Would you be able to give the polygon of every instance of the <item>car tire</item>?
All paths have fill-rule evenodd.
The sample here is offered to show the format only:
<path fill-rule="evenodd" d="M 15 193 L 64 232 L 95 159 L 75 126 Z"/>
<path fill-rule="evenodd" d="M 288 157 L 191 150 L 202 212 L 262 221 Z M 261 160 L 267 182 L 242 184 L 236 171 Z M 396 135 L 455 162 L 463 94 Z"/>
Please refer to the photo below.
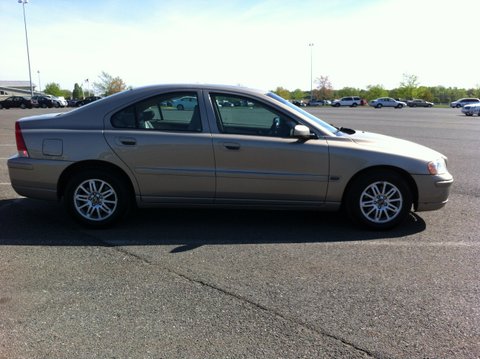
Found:
<path fill-rule="evenodd" d="M 2 103 L 1 105 L 0 103 L 0 109 L 4 108 L 3 107 Z"/>
<path fill-rule="evenodd" d="M 378 109 L 379 109 L 383 107 L 383 105 L 382 104 L 378 104 L 374 107 Z"/>
<path fill-rule="evenodd" d="M 26 109 L 26 105 L 22 103 L 21 105 L 20 103 L 20 108 L 22 109 Z"/>
<path fill-rule="evenodd" d="M 91 169 L 75 174 L 66 185 L 64 201 L 66 208 L 70 215 L 78 222 L 86 227 L 97 228 L 104 228 L 113 224 L 122 218 L 129 210 L 131 206 L 130 196 L 128 188 L 124 182 L 117 176 L 105 170 L 97 169 Z"/>
<path fill-rule="evenodd" d="M 403 105 L 400 104 L 395 107 L 398 109 L 404 108 L 403 107 Z"/>
<path fill-rule="evenodd" d="M 353 107 L 357 107 L 357 103 L 353 103 L 352 106 Z"/>
<path fill-rule="evenodd" d="M 177 106 L 177 110 L 183 111 L 184 110 L 184 106 L 180 104 L 178 105 Z"/>
<path fill-rule="evenodd" d="M 391 229 L 403 221 L 408 215 L 412 207 L 412 195 L 410 187 L 404 179 L 397 173 L 393 171 L 383 170 L 368 172 L 355 179 L 346 191 L 346 195 L 344 201 L 344 205 L 348 215 L 352 221 L 364 227 L 377 230 L 382 230 Z"/>
<path fill-rule="evenodd" d="M 336 107 L 340 107 L 340 103 L 336 103 L 332 106 Z"/>

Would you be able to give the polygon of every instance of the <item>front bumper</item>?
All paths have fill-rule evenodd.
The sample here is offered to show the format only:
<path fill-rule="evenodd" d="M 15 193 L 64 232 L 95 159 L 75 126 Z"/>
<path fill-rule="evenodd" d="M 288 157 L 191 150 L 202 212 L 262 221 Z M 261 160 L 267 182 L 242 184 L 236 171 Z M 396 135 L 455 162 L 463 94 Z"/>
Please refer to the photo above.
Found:
<path fill-rule="evenodd" d="M 430 175 L 412 175 L 417 185 L 418 193 L 418 199 L 414 209 L 417 211 L 430 211 L 439 209 L 445 206 L 448 201 L 451 186 L 454 181 L 453 176 L 449 173 L 434 176 Z"/>

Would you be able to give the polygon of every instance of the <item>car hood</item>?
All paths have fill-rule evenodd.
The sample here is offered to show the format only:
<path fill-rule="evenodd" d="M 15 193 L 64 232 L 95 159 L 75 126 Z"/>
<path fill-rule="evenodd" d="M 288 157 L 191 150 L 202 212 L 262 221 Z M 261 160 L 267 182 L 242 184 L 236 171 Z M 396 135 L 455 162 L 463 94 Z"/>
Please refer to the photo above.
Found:
<path fill-rule="evenodd" d="M 368 132 L 356 131 L 356 133 L 349 136 L 355 143 L 369 148 L 377 152 L 390 153 L 406 157 L 424 160 L 428 162 L 433 160 L 446 157 L 440 153 L 432 149 L 422 145 L 409 141 L 389 136 Z"/>

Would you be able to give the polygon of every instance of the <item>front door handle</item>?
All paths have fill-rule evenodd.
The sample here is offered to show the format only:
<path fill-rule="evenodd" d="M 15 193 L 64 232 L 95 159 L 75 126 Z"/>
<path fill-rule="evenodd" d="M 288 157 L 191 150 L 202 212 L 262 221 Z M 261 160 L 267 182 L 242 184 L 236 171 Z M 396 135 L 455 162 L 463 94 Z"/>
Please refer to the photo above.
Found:
<path fill-rule="evenodd" d="M 137 142 L 135 138 L 129 137 L 121 137 L 117 140 L 119 140 L 120 144 L 125 145 L 131 146 L 136 145 Z"/>
<path fill-rule="evenodd" d="M 239 143 L 229 142 L 224 142 L 223 145 L 226 149 L 231 150 L 238 150 L 240 149 L 240 145 Z"/>

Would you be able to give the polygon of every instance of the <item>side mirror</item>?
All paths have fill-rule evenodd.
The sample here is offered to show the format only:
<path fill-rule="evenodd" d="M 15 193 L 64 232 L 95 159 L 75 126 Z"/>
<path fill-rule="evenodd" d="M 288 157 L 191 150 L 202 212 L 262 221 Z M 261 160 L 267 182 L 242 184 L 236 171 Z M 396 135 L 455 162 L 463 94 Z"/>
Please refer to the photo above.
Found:
<path fill-rule="evenodd" d="M 307 126 L 303 125 L 296 125 L 294 128 L 293 133 L 293 137 L 305 139 L 309 139 L 312 138 L 310 131 L 310 130 Z"/>

